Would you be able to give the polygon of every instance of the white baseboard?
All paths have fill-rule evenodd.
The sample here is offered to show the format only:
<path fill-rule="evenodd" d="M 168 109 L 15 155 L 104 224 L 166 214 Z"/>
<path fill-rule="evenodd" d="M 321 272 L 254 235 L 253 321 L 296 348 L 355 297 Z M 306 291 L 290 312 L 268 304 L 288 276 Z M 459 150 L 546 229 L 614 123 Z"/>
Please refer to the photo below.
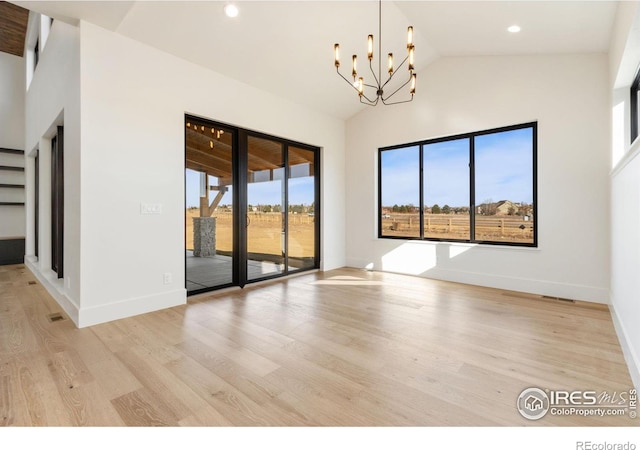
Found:
<path fill-rule="evenodd" d="M 582 301 L 605 304 L 609 304 L 609 293 L 608 289 L 598 287 L 572 284 L 545 280 L 540 280 L 517 277 L 513 277 L 494 274 L 445 269 L 435 267 L 420 274 L 414 274 L 406 273 L 407 275 L 418 276 L 425 278 L 454 282 L 514 291 L 544 296 L 549 296 Z M 379 267 L 364 260 L 349 258 L 346 264 L 350 267 L 384 271 Z"/>
<path fill-rule="evenodd" d="M 81 308 L 79 312 L 79 319 L 77 325 L 81 328 L 150 312 L 181 305 L 186 304 L 186 288 L 145 296 L 127 299 L 111 303 L 99 305 L 87 308 Z"/>
<path fill-rule="evenodd" d="M 29 269 L 51 296 L 61 307 L 70 319 L 78 326 L 79 320 L 79 308 L 76 302 L 68 296 L 64 288 L 64 283 L 62 279 L 58 279 L 56 273 L 50 270 L 46 271 L 41 271 L 37 264 L 37 259 L 32 256 L 25 256 L 25 266 Z"/>
<path fill-rule="evenodd" d="M 628 336 L 626 329 L 615 308 L 612 303 L 610 307 L 611 314 L 614 325 L 630 374 L 634 387 L 638 390 L 640 390 L 640 356 L 637 352 Z"/>
<path fill-rule="evenodd" d="M 186 288 L 146 296 L 127 299 L 111 303 L 86 308 L 82 308 L 65 292 L 63 280 L 57 279 L 55 272 L 45 273 L 38 268 L 36 257 L 25 257 L 25 265 L 35 276 L 51 296 L 61 307 L 78 328 L 81 328 L 150 312 L 179 305 L 186 304 Z"/>
<path fill-rule="evenodd" d="M 537 295 L 546 296 L 604 304 L 608 304 L 609 293 L 608 289 L 603 288 L 544 280 L 539 280 L 490 274 L 434 268 L 422 276 L 430 278 L 494 288 L 515 291 Z"/>

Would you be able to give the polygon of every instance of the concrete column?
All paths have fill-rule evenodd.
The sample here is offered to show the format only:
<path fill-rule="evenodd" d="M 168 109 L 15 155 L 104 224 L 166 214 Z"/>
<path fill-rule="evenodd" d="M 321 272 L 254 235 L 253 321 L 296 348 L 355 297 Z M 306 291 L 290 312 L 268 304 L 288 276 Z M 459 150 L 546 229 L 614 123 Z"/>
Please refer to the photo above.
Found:
<path fill-rule="evenodd" d="M 193 217 L 193 234 L 194 232 L 193 241 L 194 247 L 193 256 L 200 257 L 214 256 L 216 253 L 216 240 L 215 236 L 216 226 L 216 218 L 212 217 Z"/>

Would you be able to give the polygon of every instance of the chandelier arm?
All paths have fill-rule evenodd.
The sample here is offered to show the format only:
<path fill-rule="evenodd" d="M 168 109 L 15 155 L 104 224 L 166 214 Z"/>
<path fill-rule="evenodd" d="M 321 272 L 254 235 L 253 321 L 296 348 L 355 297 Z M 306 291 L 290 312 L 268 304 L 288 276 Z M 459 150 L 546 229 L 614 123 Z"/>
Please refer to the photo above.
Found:
<path fill-rule="evenodd" d="M 376 97 L 376 101 L 372 101 L 367 97 L 363 95 L 361 96 L 360 97 L 360 103 L 364 104 L 368 106 L 376 106 L 380 98 L 381 97 Z M 367 101 L 363 101 L 363 96 L 366 100 Z"/>
<path fill-rule="evenodd" d="M 383 104 L 387 105 L 388 104 L 384 102 L 389 99 L 408 84 L 411 80 L 411 76 L 407 81 L 395 90 L 395 91 L 385 98 L 382 98 Z M 396 102 L 399 103 L 403 103 L 401 102 Z M 407 100 L 410 101 L 412 100 Z"/>
<path fill-rule="evenodd" d="M 386 81 L 381 87 L 383 89 L 391 80 L 398 72 L 398 70 L 397 70 L 393 72 Z M 408 58 L 408 56 L 404 58 L 404 59 L 398 66 L 398 68 L 402 67 L 407 60 Z"/>
<path fill-rule="evenodd" d="M 379 97 L 377 95 L 375 100 L 371 100 L 364 92 L 360 95 L 360 99 L 361 103 L 364 103 L 369 104 L 374 106 L 378 103 Z M 363 102 L 362 100 L 363 96 L 367 101 L 368 102 Z"/>
<path fill-rule="evenodd" d="M 343 79 L 357 92 L 359 92 L 357 88 L 354 86 L 352 82 L 343 75 L 340 73 L 339 68 L 336 68 L 336 70 L 338 74 Z"/>
<path fill-rule="evenodd" d="M 378 77 L 379 76 L 376 76 L 375 72 L 372 66 L 372 61 L 370 60 L 369 62 L 370 70 L 375 80 L 376 84 L 375 86 L 371 86 L 374 87 L 377 89 L 380 89 L 380 81 Z"/>
<path fill-rule="evenodd" d="M 398 104 L 404 103 L 408 103 L 413 101 L 413 94 L 410 99 L 406 100 L 399 101 L 393 102 L 385 102 L 385 100 L 382 100 L 382 103 L 386 106 Z"/>

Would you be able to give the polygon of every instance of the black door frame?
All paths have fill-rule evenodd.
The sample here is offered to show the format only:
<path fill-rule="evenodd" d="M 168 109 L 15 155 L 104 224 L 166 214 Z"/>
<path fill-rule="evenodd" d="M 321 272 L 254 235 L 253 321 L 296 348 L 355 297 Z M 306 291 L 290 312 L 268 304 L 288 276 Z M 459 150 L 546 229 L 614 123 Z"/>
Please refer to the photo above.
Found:
<path fill-rule="evenodd" d="M 224 123 L 193 115 L 185 114 L 185 125 L 184 167 L 185 173 L 185 197 L 184 210 L 186 210 L 186 142 L 186 123 L 194 120 L 204 122 L 210 127 L 220 127 L 232 130 L 234 136 L 232 157 L 233 187 L 233 203 L 234 207 L 232 221 L 234 227 L 233 240 L 233 283 L 189 291 L 187 295 L 194 295 L 232 286 L 243 287 L 247 284 L 286 276 L 295 273 L 318 269 L 320 264 L 320 230 L 321 214 L 320 191 L 320 147 L 314 146 L 267 134 L 242 128 Z M 285 204 L 283 204 L 285 237 L 284 271 L 249 280 L 248 275 L 247 229 L 248 191 L 248 136 L 280 142 L 283 146 L 283 160 L 285 171 Z M 288 151 L 290 146 L 312 151 L 314 155 L 314 267 L 289 270 L 288 259 L 288 182 L 290 174 L 290 169 L 288 165 Z M 187 276 L 186 254 L 185 256 L 185 287 Z"/>

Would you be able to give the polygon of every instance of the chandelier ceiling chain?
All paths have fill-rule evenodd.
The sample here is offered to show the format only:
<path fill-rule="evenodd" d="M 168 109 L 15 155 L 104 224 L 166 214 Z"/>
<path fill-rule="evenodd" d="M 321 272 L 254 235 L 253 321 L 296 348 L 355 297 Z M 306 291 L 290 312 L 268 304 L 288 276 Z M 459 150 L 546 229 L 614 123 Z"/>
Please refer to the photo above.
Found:
<path fill-rule="evenodd" d="M 361 103 L 373 106 L 377 105 L 380 100 L 385 105 L 412 102 L 415 93 L 416 83 L 416 74 L 414 70 L 414 55 L 415 47 L 413 43 L 413 27 L 409 26 L 407 32 L 407 54 L 398 67 L 402 67 L 407 62 L 409 76 L 408 80 L 401 85 L 390 94 L 385 96 L 384 89 L 390 82 L 397 72 L 394 69 L 393 54 L 389 53 L 387 58 L 388 64 L 387 71 L 389 75 L 385 82 L 382 84 L 382 45 L 381 20 L 382 0 L 379 0 L 379 27 L 378 50 L 378 73 L 377 76 L 373 68 L 373 35 L 368 35 L 368 52 L 367 57 L 369 61 L 369 67 L 376 84 L 366 84 L 362 76 L 358 77 L 357 66 L 357 55 L 352 55 L 352 71 L 353 83 L 340 73 L 340 50 L 338 42 L 334 46 L 334 51 L 335 55 L 334 62 L 338 75 L 342 78 L 354 89 L 358 92 L 359 98 Z M 391 97 L 410 84 L 409 92 L 410 97 L 409 99 L 390 101 Z M 365 91 L 371 91 L 375 90 L 375 98 L 370 98 Z"/>

